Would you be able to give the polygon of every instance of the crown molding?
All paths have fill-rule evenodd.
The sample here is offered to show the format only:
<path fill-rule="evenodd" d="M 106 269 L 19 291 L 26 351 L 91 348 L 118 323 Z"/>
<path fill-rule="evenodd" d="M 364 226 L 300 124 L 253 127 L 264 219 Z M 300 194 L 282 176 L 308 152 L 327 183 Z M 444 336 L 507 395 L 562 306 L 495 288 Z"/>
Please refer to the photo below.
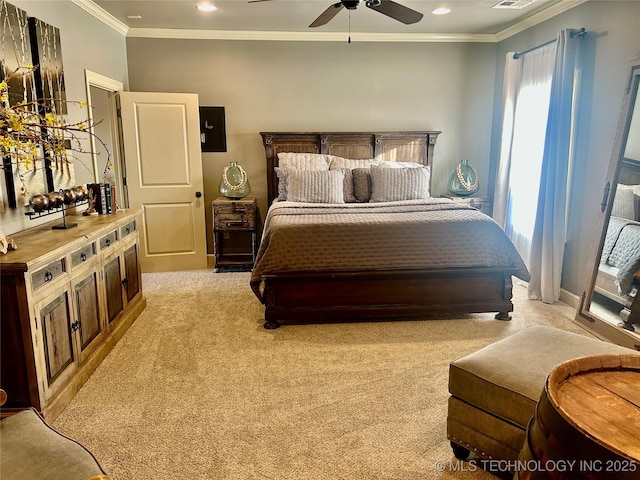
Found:
<path fill-rule="evenodd" d="M 307 32 L 261 31 L 211 30 L 178 29 L 129 28 L 127 38 L 183 39 L 213 40 L 294 41 L 335 42 L 346 42 L 350 34 L 344 32 Z M 357 42 L 402 42 L 409 43 L 436 42 L 440 43 L 449 42 L 496 42 L 494 34 L 443 34 L 421 33 L 382 33 L 350 32 L 351 40 Z"/>
<path fill-rule="evenodd" d="M 71 2 L 75 4 L 120 34 L 126 36 L 129 29 L 127 25 L 123 23 L 100 7 L 91 0 L 71 0 Z"/>
<path fill-rule="evenodd" d="M 180 29 L 130 28 L 104 10 L 91 0 L 70 0 L 75 4 L 122 35 L 128 37 L 136 38 L 218 40 L 288 41 L 341 42 L 347 41 L 349 34 L 344 32 L 274 31 L 205 30 Z M 433 43 L 448 43 L 463 42 L 494 43 L 499 42 L 582 4 L 590 0 L 561 0 L 561 1 L 510 26 L 495 34 L 415 33 L 381 33 L 351 32 L 351 41 L 364 42 L 378 42 Z"/>
<path fill-rule="evenodd" d="M 519 33 L 527 29 L 552 18 L 586 2 L 590 0 L 562 0 L 562 1 L 528 17 L 509 27 L 495 34 L 496 41 L 499 42 Z"/>

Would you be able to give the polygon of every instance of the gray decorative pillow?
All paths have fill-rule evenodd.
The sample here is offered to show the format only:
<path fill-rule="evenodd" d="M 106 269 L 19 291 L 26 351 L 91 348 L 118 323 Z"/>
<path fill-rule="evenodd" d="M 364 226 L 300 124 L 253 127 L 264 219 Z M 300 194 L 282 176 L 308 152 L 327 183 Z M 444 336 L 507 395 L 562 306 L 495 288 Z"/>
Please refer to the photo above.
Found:
<path fill-rule="evenodd" d="M 619 185 L 616 190 L 611 213 L 612 216 L 633 220 L 636 220 L 635 201 L 633 190 L 631 187 L 624 185 Z"/>
<path fill-rule="evenodd" d="M 344 203 L 344 173 L 340 170 L 327 170 L 325 171 L 307 171 L 293 172 L 288 175 L 287 182 L 287 200 L 295 202 L 322 203 L 328 203 L 333 204 Z"/>
<path fill-rule="evenodd" d="M 397 201 L 419 199 L 425 199 L 429 197 L 429 184 L 430 172 L 428 168 L 395 168 L 371 167 L 371 202 L 382 202 Z"/>
<path fill-rule="evenodd" d="M 277 200 L 286 200 L 287 188 L 287 175 L 284 170 L 279 167 L 274 168 L 278 182 L 278 195 Z"/>
<path fill-rule="evenodd" d="M 371 198 L 371 178 L 370 176 L 371 168 L 356 168 L 352 170 L 354 190 L 354 195 L 357 202 L 369 202 Z"/>
<path fill-rule="evenodd" d="M 353 173 L 352 169 L 346 168 L 340 170 L 344 173 L 344 184 L 343 182 L 344 199 L 345 203 L 352 203 L 357 202 L 354 191 L 354 184 Z"/>

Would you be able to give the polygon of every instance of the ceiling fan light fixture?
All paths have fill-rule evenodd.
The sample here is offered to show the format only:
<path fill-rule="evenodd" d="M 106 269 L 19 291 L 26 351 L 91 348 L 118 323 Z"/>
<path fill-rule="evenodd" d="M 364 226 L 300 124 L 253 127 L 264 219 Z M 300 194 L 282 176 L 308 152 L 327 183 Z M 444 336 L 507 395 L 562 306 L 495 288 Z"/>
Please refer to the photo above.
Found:
<path fill-rule="evenodd" d="M 435 9 L 430 12 L 435 15 L 445 15 L 451 13 L 452 10 L 450 8 L 444 7 L 440 7 Z"/>
<path fill-rule="evenodd" d="M 209 12 L 217 10 L 217 9 L 218 8 L 211 4 L 199 4 L 195 7 L 199 10 L 202 11 Z"/>

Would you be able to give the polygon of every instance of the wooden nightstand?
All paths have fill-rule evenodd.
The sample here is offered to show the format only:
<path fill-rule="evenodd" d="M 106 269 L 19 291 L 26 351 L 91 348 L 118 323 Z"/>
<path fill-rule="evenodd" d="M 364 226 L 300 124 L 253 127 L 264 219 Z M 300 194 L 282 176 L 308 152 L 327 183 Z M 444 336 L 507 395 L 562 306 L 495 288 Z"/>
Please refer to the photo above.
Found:
<path fill-rule="evenodd" d="M 256 199 L 252 197 L 248 197 L 238 200 L 233 200 L 222 196 L 212 202 L 213 220 L 213 235 L 215 262 L 215 271 L 229 270 L 244 271 L 252 269 L 257 254 L 260 217 Z"/>
<path fill-rule="evenodd" d="M 492 215 L 492 198 L 485 196 L 478 196 L 460 197 L 449 195 L 441 195 L 441 197 L 450 199 L 457 203 L 467 205 L 475 208 L 487 215 L 490 216 Z"/>

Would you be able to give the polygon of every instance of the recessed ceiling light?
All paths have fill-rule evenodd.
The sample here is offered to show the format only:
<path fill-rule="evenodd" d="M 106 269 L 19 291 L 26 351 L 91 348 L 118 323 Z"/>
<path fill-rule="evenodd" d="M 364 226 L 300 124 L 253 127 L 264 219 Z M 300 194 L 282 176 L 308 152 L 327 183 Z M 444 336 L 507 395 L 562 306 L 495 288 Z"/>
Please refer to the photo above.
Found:
<path fill-rule="evenodd" d="M 142 19 L 142 16 L 137 14 L 133 15 L 127 15 L 127 18 L 132 19 Z"/>
<path fill-rule="evenodd" d="M 447 14 L 451 12 L 451 9 L 445 7 L 441 7 L 432 11 L 431 13 L 435 15 L 443 15 Z"/>
<path fill-rule="evenodd" d="M 218 10 L 216 9 L 218 8 L 211 4 L 200 4 L 196 6 L 196 8 L 202 11 L 206 11 L 208 12 Z"/>

